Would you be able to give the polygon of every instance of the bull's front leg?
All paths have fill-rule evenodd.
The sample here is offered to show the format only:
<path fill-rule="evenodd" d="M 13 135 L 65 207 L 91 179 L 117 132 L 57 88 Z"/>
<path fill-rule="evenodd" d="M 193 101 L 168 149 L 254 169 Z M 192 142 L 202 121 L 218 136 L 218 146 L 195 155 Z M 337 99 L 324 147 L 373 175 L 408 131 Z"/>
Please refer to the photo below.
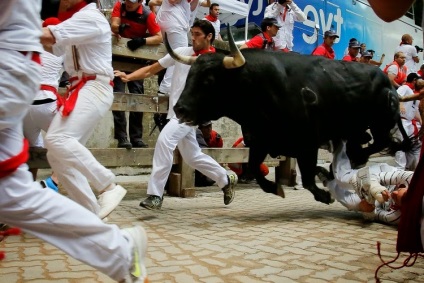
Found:
<path fill-rule="evenodd" d="M 260 165 L 265 159 L 268 153 L 264 151 L 262 146 L 257 147 L 252 145 L 249 152 L 249 161 L 248 168 L 255 178 L 257 182 L 263 191 L 267 193 L 270 193 L 284 197 L 284 192 L 280 186 L 274 182 L 267 179 L 265 177 L 260 170 Z"/>
<path fill-rule="evenodd" d="M 297 157 L 297 161 L 299 166 L 299 170 L 300 170 L 303 187 L 311 192 L 314 196 L 315 200 L 324 203 L 329 204 L 335 201 L 331 196 L 330 192 L 326 190 L 320 188 L 316 185 L 315 181 L 317 158 L 318 150 L 316 150 L 316 153 L 303 154 L 303 157 Z"/>

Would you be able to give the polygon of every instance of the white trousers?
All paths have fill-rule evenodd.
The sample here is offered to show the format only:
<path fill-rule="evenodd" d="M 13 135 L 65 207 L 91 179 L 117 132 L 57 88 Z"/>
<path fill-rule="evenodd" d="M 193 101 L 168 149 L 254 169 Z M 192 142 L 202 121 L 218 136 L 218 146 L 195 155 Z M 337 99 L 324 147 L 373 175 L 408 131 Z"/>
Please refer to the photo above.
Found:
<path fill-rule="evenodd" d="M 28 112 L 23 121 L 23 129 L 25 138 L 28 139 L 29 145 L 31 147 L 44 147 L 43 137 L 42 139 L 41 131 L 47 132 L 49 126 L 52 120 L 57 112 L 57 105 L 56 101 L 38 105 L 30 105 Z"/>
<path fill-rule="evenodd" d="M 197 170 L 217 183 L 221 189 L 228 184 L 228 180 L 226 170 L 216 162 L 213 158 L 208 155 L 203 153 L 196 139 L 196 132 L 195 128 L 179 122 L 177 118 L 172 118 L 160 132 L 155 148 L 153 159 L 153 163 L 152 172 L 148 184 L 147 194 L 159 196 L 163 196 L 165 186 L 173 164 L 173 153 L 177 145 L 182 157 L 188 165 Z"/>
<path fill-rule="evenodd" d="M 51 190 L 42 189 L 39 183 L 34 182 L 26 164 L 22 164 L 15 172 L 0 179 L 0 222 L 20 228 L 24 231 L 42 239 L 64 251 L 74 258 L 90 265 L 116 280 L 121 280 L 126 276 L 131 265 L 130 245 L 116 225 L 105 225 L 97 216 L 71 200 Z M 21 152 L 23 147 L 23 141 L 22 120 L 39 86 L 41 68 L 18 52 L 6 50 L 0 50 L 0 78 L 0 98 L 0 162 L 10 158 Z"/>
<path fill-rule="evenodd" d="M 108 112 L 113 101 L 113 91 L 112 87 L 109 83 L 109 78 L 105 76 L 97 76 L 96 80 L 91 80 L 86 83 L 79 92 L 79 96 L 74 109 L 68 117 L 62 116 L 60 109 L 53 119 L 45 137 L 45 146 L 48 150 L 47 155 L 48 160 L 53 171 L 57 174 L 58 180 L 66 190 L 70 198 L 71 198 L 92 212 L 98 214 L 100 208 L 98 204 L 96 196 L 91 189 L 90 184 L 98 191 L 103 190 L 114 181 L 115 175 L 108 169 L 99 163 L 85 145 L 95 127 L 104 116 Z"/>
<path fill-rule="evenodd" d="M 170 45 L 172 49 L 175 49 L 179 47 L 187 47 L 188 45 L 188 41 L 187 32 L 189 32 L 185 29 L 163 29 L 162 27 L 162 34 L 164 39 L 165 37 L 165 33 L 166 31 L 167 38 Z M 160 92 L 165 93 L 169 95 L 170 94 L 172 78 L 174 67 L 175 66 L 170 66 L 172 67 L 168 67 L 166 71 L 163 79 L 160 84 L 159 89 Z"/>

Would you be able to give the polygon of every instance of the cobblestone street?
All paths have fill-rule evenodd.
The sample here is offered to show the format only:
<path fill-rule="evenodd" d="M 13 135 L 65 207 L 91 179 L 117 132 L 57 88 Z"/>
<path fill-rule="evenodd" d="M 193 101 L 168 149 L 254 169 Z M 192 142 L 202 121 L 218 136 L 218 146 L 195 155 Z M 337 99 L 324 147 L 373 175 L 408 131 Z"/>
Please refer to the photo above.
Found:
<path fill-rule="evenodd" d="M 376 241 L 381 241 L 382 255 L 387 261 L 395 256 L 396 229 L 382 224 L 365 222 L 359 214 L 348 211 L 338 203 L 327 205 L 316 202 L 308 191 L 287 189 L 285 199 L 263 193 L 259 186 L 255 185 L 238 185 L 234 202 L 228 206 L 223 205 L 222 193 L 217 187 L 197 188 L 197 197 L 189 199 L 165 197 L 161 211 L 149 211 L 137 206 L 145 194 L 144 188 L 136 198 L 133 190 L 109 218 L 109 222 L 125 228 L 140 223 L 146 228 L 149 237 L 148 262 L 149 282 L 203 282 L 207 283 L 234 282 L 252 283 L 261 282 L 374 282 L 374 273 L 380 261 L 377 255 Z M 10 237 L 0 243 L 0 250 L 6 251 L 6 258 L 0 262 L 0 282 L 64 282 L 113 282 L 110 278 L 69 257 L 54 247 L 28 234 Z M 379 272 L 382 282 L 424 282 L 424 261 L 419 259 L 415 266 L 393 271 L 385 267 Z"/>

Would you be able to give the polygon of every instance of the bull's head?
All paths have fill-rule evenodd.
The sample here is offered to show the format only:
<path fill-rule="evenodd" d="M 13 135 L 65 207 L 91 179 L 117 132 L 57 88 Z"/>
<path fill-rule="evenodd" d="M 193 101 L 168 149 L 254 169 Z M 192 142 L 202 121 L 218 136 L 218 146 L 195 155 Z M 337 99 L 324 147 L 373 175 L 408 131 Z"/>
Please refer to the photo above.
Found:
<path fill-rule="evenodd" d="M 220 53 L 205 54 L 199 57 L 191 56 L 185 56 L 177 54 L 172 50 L 167 40 L 167 36 L 165 33 L 165 45 L 170 56 L 180 63 L 191 65 L 185 87 L 177 103 L 174 108 L 175 113 L 181 122 L 185 122 L 192 125 L 199 124 L 207 120 L 215 120 L 225 115 L 222 107 L 216 103 L 222 103 L 225 98 L 224 92 L 231 90 L 227 86 L 228 75 L 226 75 L 226 70 L 230 71 L 242 67 L 245 63 L 245 59 L 236 45 L 228 26 L 227 30 L 229 38 L 230 52 L 230 56 L 225 56 Z"/>

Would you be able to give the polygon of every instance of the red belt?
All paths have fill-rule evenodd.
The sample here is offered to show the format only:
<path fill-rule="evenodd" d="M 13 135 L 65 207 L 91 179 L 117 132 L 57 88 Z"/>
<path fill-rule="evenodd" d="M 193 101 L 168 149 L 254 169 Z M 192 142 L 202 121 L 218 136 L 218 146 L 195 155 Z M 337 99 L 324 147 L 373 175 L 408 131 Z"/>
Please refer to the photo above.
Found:
<path fill-rule="evenodd" d="M 70 114 L 73 110 L 76 104 L 76 103 L 80 89 L 85 85 L 87 81 L 93 80 L 97 79 L 95 74 L 93 75 L 83 75 L 80 80 L 78 77 L 71 77 L 69 80 L 70 83 L 74 82 L 78 80 L 79 80 L 77 83 L 68 88 L 66 93 L 65 98 L 58 96 L 57 103 L 59 108 L 63 105 L 62 115 L 65 116 L 69 116 Z M 108 83 L 113 87 L 113 80 Z"/>
<path fill-rule="evenodd" d="M 19 166 L 27 161 L 29 157 L 29 151 L 28 153 L 29 146 L 29 142 L 25 139 L 24 139 L 22 151 L 18 154 L 6 160 L 2 161 L 0 161 L 0 178 L 6 177 L 6 176 L 10 175 L 16 171 Z"/>
<path fill-rule="evenodd" d="M 416 136 L 417 136 L 419 132 L 417 124 L 417 120 L 416 119 L 412 119 L 411 122 L 414 128 L 413 135 Z M 401 118 L 401 119 L 406 120 L 407 120 L 406 118 L 402 117 Z"/>
<path fill-rule="evenodd" d="M 56 95 L 57 99 L 62 99 L 62 98 L 59 94 L 56 87 L 50 86 L 52 85 L 41 84 L 40 86 L 40 90 L 50 91 Z"/>
<path fill-rule="evenodd" d="M 18 51 L 22 54 L 26 56 L 29 52 L 31 52 L 31 60 L 41 65 L 41 60 L 40 53 L 32 51 L 32 52 L 30 51 Z"/>

